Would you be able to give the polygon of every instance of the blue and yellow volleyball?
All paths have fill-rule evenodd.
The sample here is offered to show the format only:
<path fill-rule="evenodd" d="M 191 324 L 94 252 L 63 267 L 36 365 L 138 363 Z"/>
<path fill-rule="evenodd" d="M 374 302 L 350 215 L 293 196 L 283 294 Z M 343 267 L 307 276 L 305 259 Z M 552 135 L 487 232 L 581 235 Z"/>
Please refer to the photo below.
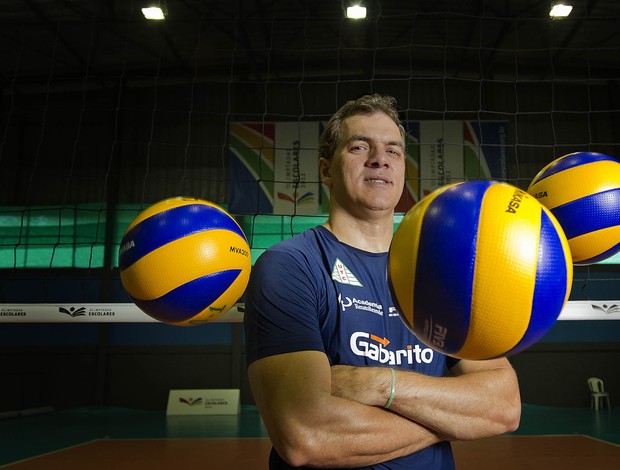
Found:
<path fill-rule="evenodd" d="M 418 338 L 430 347 L 453 357 L 480 360 L 513 355 L 528 348 L 544 336 L 555 323 L 568 299 L 572 283 L 573 269 L 568 243 L 556 218 L 530 194 L 514 186 L 496 181 L 469 181 L 445 186 L 426 196 L 404 216 L 394 235 L 389 251 L 388 280 L 402 320 Z"/>
<path fill-rule="evenodd" d="M 528 187 L 528 192 L 533 195 L 556 216 L 566 235 L 570 246 L 574 264 L 579 265 L 587 265 L 602 261 L 620 252 L 620 162 L 605 154 L 590 152 L 576 152 L 558 158 L 546 166 L 537 174 Z"/>
<path fill-rule="evenodd" d="M 142 311 L 158 321 L 178 325 L 195 325 L 211 321 L 227 312 L 242 295 L 247 285 L 251 268 L 251 255 L 246 236 L 235 220 L 221 207 L 205 200 L 179 197 L 166 199 L 152 205 L 139 214 L 128 227 L 122 239 L 119 256 L 120 274 L 122 285 L 133 301 Z"/>

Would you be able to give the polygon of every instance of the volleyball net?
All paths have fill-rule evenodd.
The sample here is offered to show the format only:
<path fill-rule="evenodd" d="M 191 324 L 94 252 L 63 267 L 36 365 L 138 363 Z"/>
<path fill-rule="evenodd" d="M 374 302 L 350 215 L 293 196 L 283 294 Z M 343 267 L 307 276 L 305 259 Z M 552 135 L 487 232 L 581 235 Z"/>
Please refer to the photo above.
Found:
<path fill-rule="evenodd" d="M 160 200 L 178 195 L 211 200 L 234 215 L 248 237 L 254 261 L 269 246 L 324 221 L 329 202 L 317 172 L 317 141 L 326 119 L 347 100 L 368 93 L 390 94 L 397 99 L 407 133 L 407 184 L 397 211 L 395 228 L 406 211 L 428 193 L 447 183 L 475 179 L 494 179 L 525 188 L 543 166 L 559 156 L 576 151 L 594 151 L 620 157 L 620 36 L 612 32 L 620 19 L 620 11 L 604 11 L 596 5 L 579 5 L 565 20 L 550 20 L 546 2 L 481 3 L 424 8 L 420 2 L 376 1 L 368 5 L 368 18 L 358 22 L 344 18 L 342 2 L 272 2 L 261 10 L 194 0 L 170 3 L 166 21 L 155 26 L 140 16 L 140 2 L 117 2 L 113 10 L 62 3 L 50 5 L 26 18 L 2 20 L 2 92 L 0 106 L 0 322 L 153 322 L 131 304 L 118 279 L 118 252 L 123 232 L 140 211 Z M 560 319 L 619 319 L 617 294 L 620 290 L 620 255 L 600 263 L 576 269 L 571 298 Z M 241 300 L 221 321 L 238 321 L 244 308 Z"/>

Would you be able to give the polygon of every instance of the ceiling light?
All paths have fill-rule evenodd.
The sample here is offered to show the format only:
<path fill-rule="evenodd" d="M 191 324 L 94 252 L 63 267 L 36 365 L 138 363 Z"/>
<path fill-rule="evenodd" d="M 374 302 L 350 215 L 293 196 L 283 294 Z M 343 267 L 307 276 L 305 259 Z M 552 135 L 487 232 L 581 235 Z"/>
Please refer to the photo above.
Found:
<path fill-rule="evenodd" d="M 572 10 L 573 7 L 560 2 L 552 4 L 551 11 L 550 9 L 549 16 L 553 18 L 564 18 L 568 16 Z"/>
<path fill-rule="evenodd" d="M 165 19 L 166 13 L 166 9 L 164 5 L 154 5 L 147 7 L 141 9 L 141 10 L 145 18 L 151 20 L 161 20 Z"/>
<path fill-rule="evenodd" d="M 366 18 L 366 8 L 358 4 L 350 6 L 346 8 L 346 17 L 350 19 L 362 19 Z"/>

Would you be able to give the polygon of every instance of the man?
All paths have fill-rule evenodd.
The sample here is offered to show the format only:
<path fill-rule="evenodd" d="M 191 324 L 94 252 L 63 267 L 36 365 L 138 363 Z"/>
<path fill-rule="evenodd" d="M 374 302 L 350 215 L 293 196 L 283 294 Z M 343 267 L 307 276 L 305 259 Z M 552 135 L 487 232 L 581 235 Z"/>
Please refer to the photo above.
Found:
<path fill-rule="evenodd" d="M 386 468 L 454 469 L 450 440 L 477 439 L 515 430 L 520 419 L 520 400 L 516 375 L 506 359 L 475 361 L 450 359 L 419 342 L 397 315 L 386 277 L 388 251 L 392 237 L 394 209 L 403 191 L 405 168 L 404 133 L 393 98 L 371 94 L 347 103 L 329 120 L 320 142 L 319 165 L 322 182 L 330 188 L 330 212 L 327 222 L 270 248 L 257 260 L 246 294 L 246 335 L 249 378 L 254 397 L 274 446 L 270 458 L 270 469 L 300 467 L 340 468 L 345 467 Z M 444 377 L 446 366 L 451 372 Z"/>

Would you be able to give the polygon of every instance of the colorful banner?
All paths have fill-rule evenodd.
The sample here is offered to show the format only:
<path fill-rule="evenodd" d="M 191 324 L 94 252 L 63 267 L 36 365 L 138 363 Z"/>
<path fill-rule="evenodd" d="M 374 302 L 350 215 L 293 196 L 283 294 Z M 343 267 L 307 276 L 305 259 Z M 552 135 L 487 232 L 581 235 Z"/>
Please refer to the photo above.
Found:
<path fill-rule="evenodd" d="M 405 187 L 399 203 L 395 208 L 396 212 L 406 212 L 418 202 L 420 198 L 420 143 L 419 139 L 420 131 L 420 126 L 419 122 L 407 122 L 403 123 L 406 133 L 406 164 Z"/>
<path fill-rule="evenodd" d="M 320 186 L 319 181 L 318 160 L 319 122 L 297 123 L 292 123 L 277 123 L 275 134 L 275 149 L 273 213 L 283 215 L 314 215 L 319 213 L 319 196 Z"/>
<path fill-rule="evenodd" d="M 228 210 L 236 214 L 271 214 L 288 215 L 301 214 L 308 215 L 321 213 L 320 206 L 320 185 L 318 171 L 318 156 L 317 151 L 320 132 L 319 122 L 284 122 L 280 123 L 230 123 L 230 136 Z"/>
<path fill-rule="evenodd" d="M 463 135 L 463 123 L 459 121 L 421 121 L 420 126 L 420 180 L 422 197 L 445 185 L 464 180 Z"/>
<path fill-rule="evenodd" d="M 321 122 L 230 123 L 229 186 L 228 210 L 235 214 L 313 215 L 327 213 L 329 209 L 329 191 L 319 182 L 318 163 L 318 144 L 323 125 L 322 121 Z M 507 123 L 495 121 L 410 121 L 402 123 L 407 133 L 406 182 L 402 197 L 396 208 L 396 212 L 406 212 L 425 195 L 446 184 L 473 179 L 492 179 L 505 180 L 507 176 Z"/>
<path fill-rule="evenodd" d="M 235 214 L 255 214 L 260 213 L 273 213 L 274 154 L 275 123 L 238 123 L 232 122 L 229 128 L 229 174 L 228 209 Z"/>
<path fill-rule="evenodd" d="M 508 130 L 506 122 L 464 121 L 463 126 L 463 152 L 465 163 L 465 176 L 467 180 L 486 179 L 493 179 L 504 180 L 508 177 L 507 164 L 507 158 Z"/>

